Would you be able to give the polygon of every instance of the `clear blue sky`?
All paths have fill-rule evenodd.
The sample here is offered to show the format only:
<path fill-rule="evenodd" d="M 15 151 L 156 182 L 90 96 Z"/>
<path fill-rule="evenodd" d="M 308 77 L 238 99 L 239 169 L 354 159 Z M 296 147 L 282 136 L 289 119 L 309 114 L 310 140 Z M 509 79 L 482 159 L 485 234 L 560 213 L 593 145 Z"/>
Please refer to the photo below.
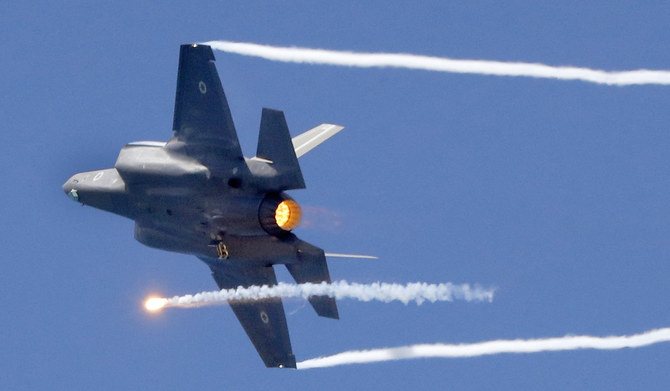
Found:
<path fill-rule="evenodd" d="M 73 173 L 113 166 L 119 149 L 129 141 L 170 138 L 179 44 L 217 39 L 344 50 L 402 52 L 459 58 L 536 62 L 611 70 L 670 69 L 670 5 L 666 2 L 571 1 L 532 3 L 525 1 L 389 2 L 189 2 L 176 6 L 161 1 L 134 5 L 5 1 L 0 12 L 0 114 L 4 137 L 0 159 L 3 169 L 0 288 L 0 389 L 103 390 L 375 389 L 469 390 L 488 389 L 627 389 L 666 390 L 670 382 L 670 344 L 611 352 L 593 351 L 494 356 L 468 359 L 428 359 L 300 371 L 266 370 L 229 308 L 171 309 L 156 316 L 145 313 L 141 303 L 149 294 L 176 295 L 215 289 L 207 267 L 194 258 L 146 248 L 133 240 L 131 221 L 68 201 L 60 187 Z M 332 252 L 370 253 L 380 257 L 380 261 L 331 261 L 332 278 L 358 282 L 466 282 L 498 287 L 493 303 L 386 304 L 340 301 L 341 321 L 318 318 L 301 300 L 285 301 L 294 352 L 299 360 L 348 350 L 433 342 L 464 343 L 503 338 L 536 338 L 574 334 L 610 335 L 629 334 L 670 325 L 668 290 L 670 259 L 670 86 L 609 87 L 577 82 L 451 74 L 393 69 L 362 69 L 286 64 L 216 52 L 217 64 L 245 153 L 253 155 L 262 106 L 284 110 L 293 135 L 325 121 L 344 125 L 347 129 L 300 160 L 308 189 L 291 193 L 314 224 L 297 229 L 297 235 Z"/>

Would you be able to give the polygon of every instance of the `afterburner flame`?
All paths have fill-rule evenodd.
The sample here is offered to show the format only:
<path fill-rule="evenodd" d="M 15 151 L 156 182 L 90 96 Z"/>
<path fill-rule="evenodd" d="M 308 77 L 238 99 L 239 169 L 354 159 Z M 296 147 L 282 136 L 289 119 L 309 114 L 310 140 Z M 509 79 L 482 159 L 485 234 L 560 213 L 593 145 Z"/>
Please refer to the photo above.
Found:
<path fill-rule="evenodd" d="M 277 207 L 275 213 L 275 219 L 278 226 L 282 229 L 286 231 L 290 231 L 298 226 L 301 220 L 302 215 L 300 206 L 294 201 L 289 199 L 281 202 Z"/>
<path fill-rule="evenodd" d="M 157 311 L 161 309 L 166 305 L 168 300 L 164 298 L 149 298 L 145 303 L 145 308 L 149 311 Z"/>

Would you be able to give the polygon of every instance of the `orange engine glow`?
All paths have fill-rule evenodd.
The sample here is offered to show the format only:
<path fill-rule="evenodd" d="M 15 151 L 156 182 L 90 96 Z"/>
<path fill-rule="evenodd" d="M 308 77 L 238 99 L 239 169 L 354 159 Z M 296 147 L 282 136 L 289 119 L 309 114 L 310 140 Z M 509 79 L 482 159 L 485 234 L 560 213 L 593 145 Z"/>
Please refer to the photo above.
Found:
<path fill-rule="evenodd" d="M 277 226 L 286 231 L 292 230 L 298 226 L 301 220 L 302 213 L 299 205 L 294 201 L 289 199 L 281 202 L 277 207 L 275 213 L 275 219 Z"/>

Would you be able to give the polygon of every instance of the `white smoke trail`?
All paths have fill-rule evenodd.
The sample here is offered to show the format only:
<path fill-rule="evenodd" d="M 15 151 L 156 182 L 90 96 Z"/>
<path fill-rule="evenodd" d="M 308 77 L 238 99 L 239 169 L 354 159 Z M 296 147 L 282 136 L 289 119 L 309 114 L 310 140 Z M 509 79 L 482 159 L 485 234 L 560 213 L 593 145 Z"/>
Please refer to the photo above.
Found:
<path fill-rule="evenodd" d="M 577 80 L 600 84 L 620 86 L 650 84 L 670 85 L 670 70 L 650 70 L 642 69 L 630 71 L 607 71 L 567 66 L 553 66 L 536 63 L 510 62 L 479 60 L 466 60 L 397 53 L 364 53 L 291 47 L 280 47 L 248 43 L 224 41 L 211 41 L 203 43 L 221 51 L 285 62 L 361 67 L 390 67 L 416 69 L 445 72 L 505 76 L 518 76 L 567 80 Z"/>
<path fill-rule="evenodd" d="M 607 337 L 585 336 L 568 336 L 556 338 L 523 340 L 498 340 L 467 344 L 427 344 L 390 348 L 344 352 L 330 356 L 311 359 L 297 363 L 298 369 L 329 367 L 341 365 L 367 363 L 398 360 L 437 357 L 451 358 L 462 357 L 474 357 L 507 353 L 530 353 L 587 349 L 612 350 L 616 349 L 641 347 L 664 342 L 670 342 L 670 328 L 662 328 L 628 336 L 611 336 Z"/>
<path fill-rule="evenodd" d="M 468 284 L 456 285 L 449 283 L 434 284 L 420 283 L 411 283 L 406 285 L 385 283 L 362 284 L 339 281 L 331 284 L 323 283 L 290 284 L 282 283 L 272 286 L 255 286 L 217 291 L 203 292 L 193 295 L 177 296 L 170 298 L 158 298 L 152 299 L 152 310 L 167 307 L 194 307 L 225 304 L 229 300 L 261 300 L 273 297 L 300 297 L 305 298 L 322 295 L 333 297 L 337 299 L 356 299 L 362 301 L 368 301 L 375 300 L 384 302 L 399 301 L 405 304 L 412 302 L 420 305 L 424 302 L 449 301 L 460 299 L 467 301 L 492 301 L 494 289 L 484 289 L 478 286 L 472 287 Z"/>

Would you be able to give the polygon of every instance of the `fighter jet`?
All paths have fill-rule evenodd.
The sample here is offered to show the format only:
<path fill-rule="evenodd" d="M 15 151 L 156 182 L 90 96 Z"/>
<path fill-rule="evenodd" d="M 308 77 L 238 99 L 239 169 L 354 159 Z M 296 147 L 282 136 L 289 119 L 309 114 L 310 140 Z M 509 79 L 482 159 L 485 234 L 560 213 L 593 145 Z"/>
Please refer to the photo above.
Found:
<path fill-rule="evenodd" d="M 179 62 L 172 137 L 166 142 L 145 141 L 128 143 L 120 152 L 114 168 L 79 173 L 71 177 L 63 186 L 63 190 L 74 201 L 135 220 L 134 236 L 139 242 L 154 248 L 194 255 L 211 268 L 213 278 L 220 289 L 277 284 L 273 265 L 284 264 L 297 283 L 331 283 L 324 251 L 298 238 L 291 232 L 301 221 L 301 207 L 284 191 L 306 187 L 297 159 L 341 130 L 341 125 L 322 124 L 291 139 L 283 111 L 262 109 L 256 157 L 243 157 L 227 101 L 215 65 L 212 49 L 204 44 L 181 45 Z M 231 307 L 267 367 L 296 368 L 296 363 L 290 341 L 284 309 L 280 297 L 261 301 L 229 301 Z M 327 296 L 313 296 L 308 299 L 318 316 L 339 319 L 335 299 Z"/>

